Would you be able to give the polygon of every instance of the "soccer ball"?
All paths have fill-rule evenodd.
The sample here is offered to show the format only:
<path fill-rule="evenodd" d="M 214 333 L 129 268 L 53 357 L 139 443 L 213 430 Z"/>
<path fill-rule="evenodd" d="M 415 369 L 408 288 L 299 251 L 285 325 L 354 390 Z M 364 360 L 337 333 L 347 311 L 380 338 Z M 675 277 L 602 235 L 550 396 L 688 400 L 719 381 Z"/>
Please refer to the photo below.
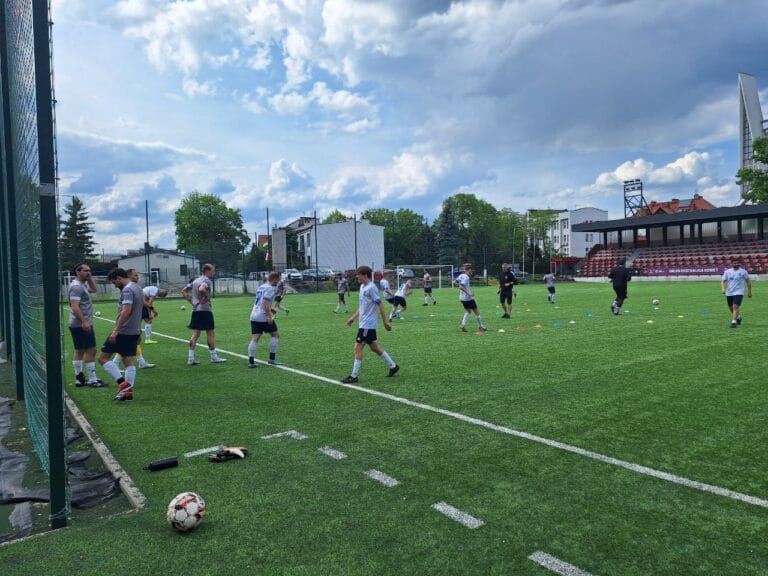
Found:
<path fill-rule="evenodd" d="M 102 314 L 101 311 L 97 311 L 93 314 L 97 317 L 101 317 Z"/>
<path fill-rule="evenodd" d="M 182 310 L 186 310 L 186 306 L 185 305 L 181 305 L 180 309 Z"/>
<path fill-rule="evenodd" d="M 659 299 L 653 299 L 652 303 L 654 306 L 658 306 L 660 303 Z"/>
<path fill-rule="evenodd" d="M 166 517 L 169 524 L 178 531 L 186 532 L 195 528 L 201 523 L 206 511 L 206 505 L 204 499 L 200 496 L 192 492 L 184 492 L 179 494 L 169 503 Z"/>

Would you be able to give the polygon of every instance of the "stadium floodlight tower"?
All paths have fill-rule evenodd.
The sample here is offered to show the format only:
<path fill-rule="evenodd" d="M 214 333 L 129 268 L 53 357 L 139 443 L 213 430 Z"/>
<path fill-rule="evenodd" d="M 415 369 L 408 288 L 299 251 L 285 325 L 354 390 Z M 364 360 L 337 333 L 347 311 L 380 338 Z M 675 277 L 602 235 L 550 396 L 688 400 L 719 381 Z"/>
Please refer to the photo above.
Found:
<path fill-rule="evenodd" d="M 638 178 L 633 180 L 628 180 L 623 182 L 624 194 L 624 206 L 625 218 L 633 216 L 641 209 L 647 212 L 648 206 L 644 198 L 642 181 Z"/>
<path fill-rule="evenodd" d="M 766 135 L 765 127 L 766 121 L 763 117 L 756 81 L 754 76 L 744 73 L 738 73 L 740 119 L 739 162 L 739 169 L 757 167 L 753 157 L 753 139 Z M 749 184 L 745 183 L 741 185 L 741 198 L 749 191 Z"/>

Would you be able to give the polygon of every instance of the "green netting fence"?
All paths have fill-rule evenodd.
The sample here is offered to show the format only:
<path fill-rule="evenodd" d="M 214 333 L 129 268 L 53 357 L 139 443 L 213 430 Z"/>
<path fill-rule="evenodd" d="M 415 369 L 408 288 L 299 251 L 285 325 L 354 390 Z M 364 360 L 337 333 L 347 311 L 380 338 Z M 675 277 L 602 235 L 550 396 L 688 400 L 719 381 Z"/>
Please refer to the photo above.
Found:
<path fill-rule="evenodd" d="M 18 399 L 24 401 L 28 419 L 28 428 L 41 465 L 50 478 L 51 503 L 50 514 L 53 528 L 64 525 L 71 509 L 66 474 L 66 453 L 64 437 L 64 396 L 62 382 L 61 326 L 59 310 L 55 152 L 49 5 L 47 0 L 4 0 L 0 5 L 0 74 L 2 111 L 0 115 L 2 175 L 0 179 L 2 240 L 0 244 L 1 286 L 3 338 L 6 342 Z"/>

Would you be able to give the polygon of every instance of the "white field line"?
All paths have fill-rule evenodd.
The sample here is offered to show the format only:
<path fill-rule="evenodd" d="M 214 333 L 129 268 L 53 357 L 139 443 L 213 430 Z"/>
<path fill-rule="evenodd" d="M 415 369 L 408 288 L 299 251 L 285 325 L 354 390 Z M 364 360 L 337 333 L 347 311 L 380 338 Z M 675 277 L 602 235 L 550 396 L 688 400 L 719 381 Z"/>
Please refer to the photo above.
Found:
<path fill-rule="evenodd" d="M 400 484 L 400 481 L 380 471 L 372 469 L 365 472 L 365 475 L 374 480 L 382 484 L 387 487 L 394 487 Z"/>
<path fill-rule="evenodd" d="M 466 423 L 552 447 L 615 466 L 624 468 L 637 473 L 705 492 L 762 507 L 768 509 L 768 500 L 695 480 L 690 479 L 605 455 L 522 431 L 512 429 L 458 413 L 375 390 L 351 384 L 345 384 L 333 379 L 282 365 L 271 367 L 363 393 L 456 419 Z M 188 340 L 152 331 L 154 334 L 184 343 Z M 220 349 L 219 352 L 246 359 L 248 356 Z M 268 365 L 265 361 L 256 361 Z"/>
<path fill-rule="evenodd" d="M 324 447 L 320 448 L 319 447 L 318 451 L 334 459 L 339 460 L 346 459 L 347 455 L 344 453 L 327 446 Z"/>
<path fill-rule="evenodd" d="M 288 431 L 282 432 L 264 436 L 261 437 L 261 439 L 266 440 L 282 437 L 289 437 L 298 440 L 303 440 L 308 437 L 294 430 L 290 430 Z"/>
<path fill-rule="evenodd" d="M 466 513 L 444 502 L 440 502 L 432 505 L 431 507 L 451 519 L 471 529 L 475 529 L 483 526 L 485 522 Z"/>
<path fill-rule="evenodd" d="M 217 451 L 223 448 L 223 445 L 214 446 L 200 449 L 184 453 L 183 456 L 188 458 L 208 453 L 212 452 Z"/>
<path fill-rule="evenodd" d="M 562 576 L 591 576 L 593 575 L 544 552 L 538 551 L 528 556 L 529 559 L 537 563 L 543 567 Z"/>

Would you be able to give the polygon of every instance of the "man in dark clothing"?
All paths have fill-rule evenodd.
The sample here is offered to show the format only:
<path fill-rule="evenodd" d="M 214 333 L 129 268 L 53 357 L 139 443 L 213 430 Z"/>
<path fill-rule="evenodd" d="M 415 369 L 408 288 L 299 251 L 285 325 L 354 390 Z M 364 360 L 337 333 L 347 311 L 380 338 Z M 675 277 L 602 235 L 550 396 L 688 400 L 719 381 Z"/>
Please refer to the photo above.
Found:
<path fill-rule="evenodd" d="M 629 270 L 625 267 L 626 259 L 621 259 L 616 267 L 609 273 L 608 277 L 612 282 L 616 297 L 616 298 L 610 307 L 614 315 L 619 315 L 624 301 L 627 297 L 627 285 L 631 278 Z"/>
<path fill-rule="evenodd" d="M 513 287 L 516 281 L 515 275 L 511 272 L 510 265 L 505 263 L 506 264 L 502 264 L 502 270 L 499 276 L 499 288 L 498 292 L 500 297 L 500 302 L 504 310 L 503 319 L 510 319 L 511 311 L 511 303 L 513 296 Z"/>

